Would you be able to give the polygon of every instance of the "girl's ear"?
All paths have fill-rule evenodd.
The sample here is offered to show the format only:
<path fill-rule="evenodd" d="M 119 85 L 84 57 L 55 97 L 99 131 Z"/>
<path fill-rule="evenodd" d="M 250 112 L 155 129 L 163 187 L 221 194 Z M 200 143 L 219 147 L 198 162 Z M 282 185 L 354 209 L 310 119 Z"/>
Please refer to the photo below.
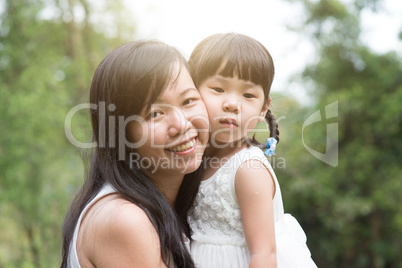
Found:
<path fill-rule="evenodd" d="M 263 121 L 269 108 L 270 104 L 272 100 L 272 99 L 270 96 L 267 101 L 262 108 L 259 118 L 259 120 L 257 121 L 261 122 Z"/>

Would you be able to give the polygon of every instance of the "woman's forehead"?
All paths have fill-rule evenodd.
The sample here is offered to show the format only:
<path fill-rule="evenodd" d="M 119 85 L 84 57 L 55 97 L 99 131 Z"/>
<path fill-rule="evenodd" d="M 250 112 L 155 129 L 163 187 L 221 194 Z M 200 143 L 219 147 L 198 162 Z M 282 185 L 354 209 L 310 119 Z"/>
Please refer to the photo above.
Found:
<path fill-rule="evenodd" d="M 154 100 L 148 99 L 147 103 L 143 110 L 145 111 L 149 111 L 153 105 L 162 104 L 175 104 L 188 94 L 194 93 L 198 94 L 198 91 L 195 86 L 192 78 L 189 72 L 185 66 L 176 65 L 173 71 L 170 79 L 166 86 Z"/>

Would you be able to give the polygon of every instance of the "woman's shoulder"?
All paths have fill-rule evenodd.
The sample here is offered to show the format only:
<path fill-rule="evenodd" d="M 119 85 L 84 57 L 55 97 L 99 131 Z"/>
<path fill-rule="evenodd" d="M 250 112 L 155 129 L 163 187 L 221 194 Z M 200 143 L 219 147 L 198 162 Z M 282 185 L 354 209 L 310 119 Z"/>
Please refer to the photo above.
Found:
<path fill-rule="evenodd" d="M 118 234 L 123 231 L 128 231 L 132 232 L 147 226 L 153 226 L 151 222 L 145 212 L 140 207 L 133 203 L 123 198 L 118 194 L 114 193 L 107 196 L 103 198 L 93 205 L 92 211 L 96 215 L 92 224 L 97 226 L 105 230 L 114 234 Z"/>
<path fill-rule="evenodd" d="M 92 208 L 88 212 L 86 217 L 89 223 L 92 227 L 90 228 L 97 228 L 97 235 L 98 239 L 105 239 L 106 241 L 118 239 L 122 239 L 122 242 L 128 238 L 141 234 L 138 238 L 154 232 L 148 232 L 154 228 L 152 223 L 145 212 L 137 205 L 123 198 L 118 194 L 114 193 L 106 196 L 94 204 Z M 85 218 L 82 224 L 87 220 Z"/>
<path fill-rule="evenodd" d="M 92 206 L 83 220 L 81 228 L 80 227 L 82 252 L 86 252 L 83 257 L 92 263 L 99 262 L 110 264 L 109 266 L 119 265 L 132 262 L 141 263 L 144 265 L 151 265 L 150 261 L 154 262 L 161 259 L 160 254 L 159 237 L 152 223 L 145 212 L 140 207 L 114 193 L 106 196 L 99 200 Z M 141 255 L 143 260 L 139 261 Z"/>

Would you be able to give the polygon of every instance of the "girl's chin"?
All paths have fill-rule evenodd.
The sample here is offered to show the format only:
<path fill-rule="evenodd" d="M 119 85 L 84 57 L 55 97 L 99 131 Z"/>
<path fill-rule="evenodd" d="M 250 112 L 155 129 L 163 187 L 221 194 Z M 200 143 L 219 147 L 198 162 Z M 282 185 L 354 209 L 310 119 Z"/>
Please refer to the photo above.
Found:
<path fill-rule="evenodd" d="M 220 147 L 224 148 L 225 147 L 234 145 L 238 145 L 244 139 L 239 139 L 232 137 L 215 137 L 215 139 L 211 139 L 210 142 L 211 145 L 218 148 Z"/>

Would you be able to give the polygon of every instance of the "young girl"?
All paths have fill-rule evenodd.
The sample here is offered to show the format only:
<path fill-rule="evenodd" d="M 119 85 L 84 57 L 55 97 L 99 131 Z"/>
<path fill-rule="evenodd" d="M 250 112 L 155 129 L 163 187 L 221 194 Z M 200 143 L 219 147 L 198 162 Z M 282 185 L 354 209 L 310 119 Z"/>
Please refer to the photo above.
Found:
<path fill-rule="evenodd" d="M 268 51 L 258 41 L 240 34 L 230 33 L 212 35 L 198 44 L 190 57 L 189 62 L 195 77 L 195 83 L 206 105 L 211 127 L 210 144 L 204 156 L 203 171 L 201 177 L 201 183 L 194 205 L 189 214 L 188 221 L 192 231 L 191 253 L 197 267 L 203 268 L 242 267 L 316 267 L 310 256 L 304 232 L 296 220 L 284 212 L 280 188 L 274 171 L 260 147 L 266 148 L 265 154 L 271 156 L 280 137 L 274 117 L 269 109 L 271 98 L 269 94 L 274 74 L 273 61 Z M 269 125 L 270 135 L 267 145 L 263 146 L 253 139 L 247 137 L 259 121 L 263 121 L 265 117 Z"/>

